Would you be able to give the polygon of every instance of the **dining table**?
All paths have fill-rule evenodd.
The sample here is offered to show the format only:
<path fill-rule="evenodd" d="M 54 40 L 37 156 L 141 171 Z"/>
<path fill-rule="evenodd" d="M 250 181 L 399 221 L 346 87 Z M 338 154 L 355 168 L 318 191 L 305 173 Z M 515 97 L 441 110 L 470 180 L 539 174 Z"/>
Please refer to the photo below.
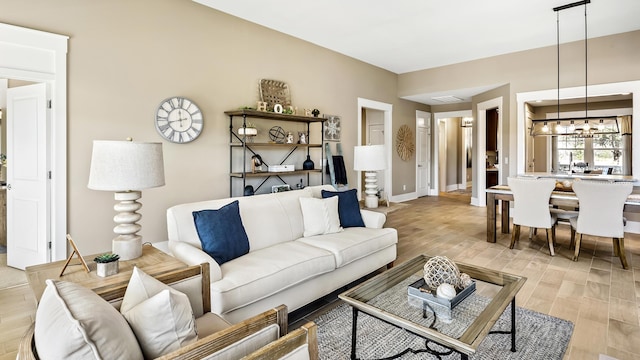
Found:
<path fill-rule="evenodd" d="M 507 185 L 496 185 L 486 189 L 487 203 L 487 242 L 495 243 L 497 239 L 497 208 L 501 200 L 501 232 L 505 234 L 509 233 L 510 223 L 509 217 L 510 202 L 514 200 L 513 194 Z M 579 208 L 578 198 L 574 192 L 570 190 L 554 190 L 550 197 L 550 206 L 553 206 L 578 210 Z M 631 193 L 625 203 L 624 212 L 640 213 L 640 194 Z"/>

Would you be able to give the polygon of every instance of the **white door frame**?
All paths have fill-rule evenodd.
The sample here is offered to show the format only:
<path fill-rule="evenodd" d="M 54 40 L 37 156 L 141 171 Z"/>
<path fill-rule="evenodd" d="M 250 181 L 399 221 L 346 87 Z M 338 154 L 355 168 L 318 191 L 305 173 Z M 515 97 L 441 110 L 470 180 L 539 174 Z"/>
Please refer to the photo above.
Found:
<path fill-rule="evenodd" d="M 438 196 L 439 188 L 439 163 L 439 133 L 440 132 L 438 124 L 440 120 L 457 117 L 472 117 L 472 110 L 463 110 L 459 111 L 455 111 L 434 113 L 434 119 L 433 136 L 432 138 L 434 143 L 433 147 L 434 151 L 433 157 L 434 161 L 432 165 L 432 170 L 434 181 L 432 188 L 434 191 L 433 196 Z"/>
<path fill-rule="evenodd" d="M 49 83 L 52 103 L 51 114 L 51 134 L 49 147 L 51 156 L 51 232 L 48 237 L 51 244 L 50 261 L 66 259 L 67 253 L 66 235 L 67 231 L 67 167 L 66 163 L 67 131 L 67 49 L 69 37 L 0 23 L 0 51 L 3 55 L 0 59 L 0 78 Z"/>
<path fill-rule="evenodd" d="M 471 199 L 471 204 L 477 206 L 486 207 L 486 110 L 498 108 L 498 123 L 497 146 L 498 154 L 504 156 L 502 149 L 502 135 L 503 97 L 498 97 L 493 99 L 477 104 L 477 121 L 475 122 L 477 133 L 475 139 L 476 161 L 474 162 L 476 177 L 473 182 L 476 188 L 476 197 Z M 500 184 L 500 178 L 503 174 L 502 169 L 505 166 L 504 161 L 498 161 L 498 166 L 499 182 Z"/>
<path fill-rule="evenodd" d="M 362 126 L 362 112 L 364 108 L 370 109 L 379 110 L 384 112 L 384 135 L 385 153 L 387 168 L 384 173 L 385 194 L 388 196 L 390 201 L 392 200 L 392 188 L 393 190 L 392 179 L 393 165 L 391 160 L 392 150 L 392 115 L 393 105 L 363 98 L 357 98 L 357 115 L 358 119 L 357 124 L 357 145 L 362 144 L 362 135 L 363 131 Z M 359 171 L 358 173 L 357 190 L 360 197 L 362 193 L 361 184 L 361 176 Z"/>
<path fill-rule="evenodd" d="M 423 125 L 427 130 L 427 159 L 429 166 L 428 176 L 431 177 L 431 170 L 433 161 L 431 155 L 431 136 L 432 132 L 431 117 L 431 113 L 419 110 L 416 110 L 416 137 L 415 141 L 417 149 L 416 150 L 416 154 L 420 151 L 420 147 L 424 146 L 424 145 L 419 137 L 419 128 Z M 419 170 L 417 156 L 416 158 L 416 190 L 417 196 L 423 196 L 418 189 L 420 171 Z M 432 191 L 431 184 L 432 184 L 431 179 L 427 179 L 428 185 L 427 192 L 428 193 L 424 195 L 431 195 Z M 419 121 L 420 118 L 424 119 L 424 124 L 420 124 Z"/>

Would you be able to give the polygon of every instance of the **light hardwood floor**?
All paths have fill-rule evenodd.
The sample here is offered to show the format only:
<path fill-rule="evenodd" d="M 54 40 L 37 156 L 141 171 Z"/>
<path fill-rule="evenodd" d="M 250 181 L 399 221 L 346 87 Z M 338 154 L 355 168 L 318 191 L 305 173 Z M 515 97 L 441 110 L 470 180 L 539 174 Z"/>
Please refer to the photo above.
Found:
<path fill-rule="evenodd" d="M 409 206 L 388 214 L 387 226 L 399 229 L 398 264 L 420 253 L 447 256 L 457 261 L 474 264 L 526 276 L 528 281 L 517 297 L 517 305 L 569 320 L 576 325 L 565 359 L 599 359 L 601 353 L 619 359 L 640 359 L 640 234 L 626 234 L 625 243 L 627 256 L 631 269 L 623 270 L 618 259 L 612 256 L 611 240 L 584 237 L 579 262 L 570 261 L 573 251 L 568 248 L 569 231 L 567 226 L 560 225 L 557 232 L 558 244 L 555 257 L 549 256 L 542 232 L 529 241 L 526 228 L 514 250 L 509 250 L 510 234 L 498 234 L 498 241 L 494 244 L 486 242 L 486 208 L 470 206 L 468 195 L 446 194 L 439 197 L 426 197 L 408 202 Z M 0 360 L 14 359 L 18 341 L 33 319 L 36 304 L 27 285 L 0 291 Z"/>

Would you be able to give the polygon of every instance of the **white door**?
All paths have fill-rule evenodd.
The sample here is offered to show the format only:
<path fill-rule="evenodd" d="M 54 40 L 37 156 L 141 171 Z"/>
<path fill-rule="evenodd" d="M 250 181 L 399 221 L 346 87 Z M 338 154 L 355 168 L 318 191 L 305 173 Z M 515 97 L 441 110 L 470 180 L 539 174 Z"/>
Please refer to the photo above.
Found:
<path fill-rule="evenodd" d="M 7 89 L 7 262 L 9 266 L 21 269 L 31 265 L 49 262 L 50 212 L 50 193 L 48 177 L 49 161 L 47 148 L 48 130 L 49 125 L 47 103 L 47 85 L 43 83 Z"/>
<path fill-rule="evenodd" d="M 384 145 L 384 112 L 382 111 L 367 109 L 367 145 Z M 378 189 L 381 191 L 382 199 L 387 199 L 386 194 L 387 194 L 384 181 L 384 170 L 377 171 Z M 364 171 L 361 175 L 364 176 Z"/>
<path fill-rule="evenodd" d="M 430 170 L 431 166 L 430 161 L 430 113 L 423 113 L 422 116 L 417 118 L 417 139 L 416 143 L 417 147 L 417 196 L 420 197 L 429 195 L 429 190 Z"/>

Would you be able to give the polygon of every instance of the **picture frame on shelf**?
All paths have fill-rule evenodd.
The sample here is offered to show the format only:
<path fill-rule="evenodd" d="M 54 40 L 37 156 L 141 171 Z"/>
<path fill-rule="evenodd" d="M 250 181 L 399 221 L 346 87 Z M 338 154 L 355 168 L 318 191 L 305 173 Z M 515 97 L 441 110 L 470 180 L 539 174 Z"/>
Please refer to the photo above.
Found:
<path fill-rule="evenodd" d="M 276 193 L 280 192 L 289 191 L 291 190 L 289 184 L 282 184 L 280 185 L 273 185 L 272 188 L 272 193 Z"/>
<path fill-rule="evenodd" d="M 341 117 L 337 115 L 325 115 L 326 120 L 327 119 L 324 123 L 323 129 L 324 133 L 324 140 L 333 141 L 341 141 Z"/>

